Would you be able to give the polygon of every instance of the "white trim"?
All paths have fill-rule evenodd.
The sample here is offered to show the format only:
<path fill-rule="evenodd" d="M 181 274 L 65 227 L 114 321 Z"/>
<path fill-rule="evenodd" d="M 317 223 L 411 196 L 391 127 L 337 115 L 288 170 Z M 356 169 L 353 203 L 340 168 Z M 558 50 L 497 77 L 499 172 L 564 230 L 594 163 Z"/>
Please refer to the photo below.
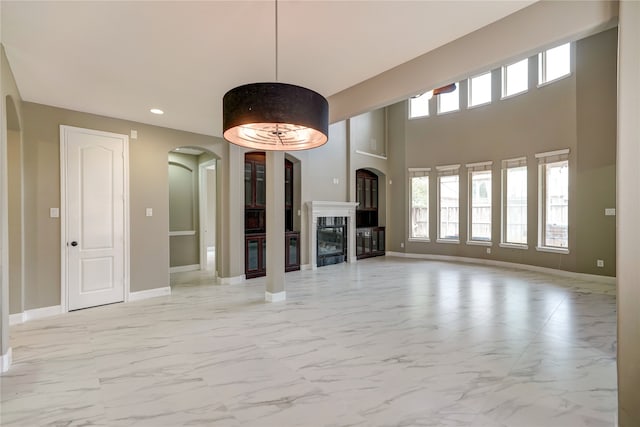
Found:
<path fill-rule="evenodd" d="M 0 357 L 1 362 L 0 363 L 0 373 L 3 373 L 8 371 L 12 363 L 12 347 L 9 347 L 6 353 Z"/>
<path fill-rule="evenodd" d="M 387 160 L 387 156 L 383 155 L 379 155 L 359 150 L 355 150 L 355 153 L 359 154 L 376 158 L 384 160 Z"/>
<path fill-rule="evenodd" d="M 467 240 L 466 243 L 467 245 L 484 246 L 490 247 L 494 245 L 492 243 L 491 241 L 471 240 Z"/>
<path fill-rule="evenodd" d="M 127 303 L 130 292 L 130 219 L 129 166 L 129 135 L 83 128 L 66 125 L 60 125 L 59 153 L 60 157 L 60 238 L 61 257 L 60 255 L 61 268 L 60 297 L 61 297 L 60 312 L 64 313 L 68 312 L 68 286 L 66 266 L 67 260 L 67 249 L 66 244 L 67 240 L 66 217 L 66 176 L 67 172 L 66 143 L 66 131 L 70 130 L 79 131 L 96 135 L 112 137 L 118 137 L 123 139 L 123 235 L 124 242 L 123 249 L 123 270 L 124 278 L 123 301 Z"/>
<path fill-rule="evenodd" d="M 450 262 L 456 262 L 476 264 L 524 270 L 544 273 L 564 277 L 587 280 L 612 285 L 616 284 L 616 277 L 595 275 L 591 274 L 573 272 L 525 264 L 513 263 L 510 262 L 476 258 L 439 255 L 429 254 L 422 254 L 395 252 L 386 252 L 386 256 L 392 256 L 404 258 L 421 259 Z"/>
<path fill-rule="evenodd" d="M 550 247 L 536 246 L 536 251 L 543 252 L 553 253 L 562 254 L 569 254 L 570 252 L 568 248 L 560 248 Z"/>
<path fill-rule="evenodd" d="M 241 283 L 246 280 L 246 277 L 243 273 L 243 275 L 228 277 L 218 277 L 218 281 L 220 284 L 227 285 L 233 285 Z"/>
<path fill-rule="evenodd" d="M 9 317 L 9 325 L 12 326 L 18 324 L 20 324 L 24 322 L 24 313 L 22 312 L 20 313 L 10 314 Z"/>
<path fill-rule="evenodd" d="M 21 313 L 10 314 L 10 326 L 23 323 L 34 320 L 45 318 L 57 315 L 64 313 L 62 306 L 58 305 L 56 306 L 52 306 L 33 309 L 25 311 Z"/>
<path fill-rule="evenodd" d="M 267 291 L 265 291 L 265 301 L 270 302 L 278 302 L 285 301 L 286 299 L 286 291 L 283 291 L 275 293 L 271 293 Z"/>
<path fill-rule="evenodd" d="M 427 243 L 431 242 L 432 241 L 428 238 L 410 237 L 408 237 L 408 242 Z"/>
<path fill-rule="evenodd" d="M 499 243 L 499 247 L 503 248 L 516 249 L 524 250 L 528 250 L 528 244 L 507 243 L 505 243 L 504 241 L 503 243 Z"/>
<path fill-rule="evenodd" d="M 441 172 L 446 171 L 450 171 L 459 169 L 461 165 L 459 164 L 454 164 L 450 165 L 436 166 L 436 171 Z"/>
<path fill-rule="evenodd" d="M 196 234 L 196 231 L 194 230 L 188 230 L 186 231 L 170 231 L 169 233 L 169 237 L 178 236 L 191 236 Z"/>
<path fill-rule="evenodd" d="M 457 244 L 461 243 L 460 242 L 459 239 L 442 239 L 438 238 L 440 239 L 436 239 L 436 243 Z"/>
<path fill-rule="evenodd" d="M 431 168 L 415 167 L 411 167 L 407 169 L 409 173 L 414 172 L 430 172 L 431 170 Z"/>
<path fill-rule="evenodd" d="M 200 270 L 200 264 L 191 264 L 193 265 L 188 265 L 180 266 L 170 267 L 169 272 L 171 273 L 186 272 Z"/>
<path fill-rule="evenodd" d="M 311 264 L 304 264 L 300 265 L 300 270 L 312 270 L 312 268 Z"/>
<path fill-rule="evenodd" d="M 564 149 L 552 151 L 548 152 L 538 153 L 535 154 L 535 158 L 541 158 L 555 156 L 563 155 L 567 155 L 570 153 L 570 149 L 566 148 L 568 149 Z"/>
<path fill-rule="evenodd" d="M 347 218 L 347 262 L 351 263 L 358 259 L 355 254 L 356 231 L 355 220 L 356 207 L 360 204 L 356 202 L 319 201 L 306 201 L 308 218 L 308 248 L 309 260 L 313 270 L 317 269 L 317 226 L 318 218 L 323 217 L 343 217 Z"/>
<path fill-rule="evenodd" d="M 556 78 L 552 80 L 547 81 L 542 83 L 538 83 L 537 86 L 537 88 L 542 88 L 549 85 L 562 80 L 566 78 L 571 77 L 573 73 L 571 72 L 569 72 L 569 73 Z"/>
<path fill-rule="evenodd" d="M 133 292 L 130 292 L 128 296 L 128 302 L 138 301 L 146 299 L 158 297 L 171 295 L 171 289 L 168 285 L 167 287 L 163 287 L 146 290 Z"/>
<path fill-rule="evenodd" d="M 482 162 L 468 163 L 464 166 L 467 168 L 473 168 L 480 167 L 491 166 L 493 165 L 493 161 L 484 161 Z"/>

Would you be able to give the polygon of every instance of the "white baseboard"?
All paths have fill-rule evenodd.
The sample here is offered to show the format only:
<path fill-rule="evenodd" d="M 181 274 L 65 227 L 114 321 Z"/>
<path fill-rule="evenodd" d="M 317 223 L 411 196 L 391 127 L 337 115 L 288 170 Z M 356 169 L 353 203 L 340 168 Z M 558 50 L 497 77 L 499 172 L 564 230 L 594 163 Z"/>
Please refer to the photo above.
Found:
<path fill-rule="evenodd" d="M 265 301 L 270 302 L 278 302 L 285 301 L 286 299 L 286 291 L 283 291 L 275 293 L 271 293 L 267 291 L 265 293 Z"/>
<path fill-rule="evenodd" d="M 613 285 L 616 285 L 616 277 L 604 276 L 560 270 L 556 269 L 531 265 L 501 261 L 466 257 L 451 256 L 431 254 L 422 254 L 395 252 L 388 251 L 385 256 L 390 256 L 419 259 L 423 259 L 440 261 L 459 262 L 518 269 L 539 272 L 559 276 L 571 278 L 580 279 Z"/>
<path fill-rule="evenodd" d="M 10 346 L 7 351 L 4 355 L 0 356 L 0 373 L 7 372 L 9 369 L 12 362 L 12 349 Z"/>
<path fill-rule="evenodd" d="M 311 264 L 301 264 L 300 266 L 300 270 L 312 270 L 312 268 Z"/>
<path fill-rule="evenodd" d="M 24 322 L 24 313 L 16 313 L 14 314 L 10 314 L 9 317 L 9 322 L 10 326 L 13 325 L 20 324 Z"/>
<path fill-rule="evenodd" d="M 33 320 L 54 316 L 63 313 L 61 305 L 56 305 L 58 306 L 53 306 L 27 310 L 21 313 L 11 314 L 9 320 L 10 325 L 14 325 L 22 323 Z"/>
<path fill-rule="evenodd" d="M 152 289 L 134 292 L 130 292 L 128 300 L 129 302 L 142 300 L 152 298 L 171 295 L 171 288 L 167 286 L 167 287 L 156 288 Z"/>
<path fill-rule="evenodd" d="M 218 281 L 220 284 L 227 285 L 232 285 L 241 283 L 246 280 L 246 276 L 244 275 L 239 275 L 241 276 L 225 277 L 218 277 Z"/>
<path fill-rule="evenodd" d="M 200 264 L 195 264 L 191 265 L 186 265 L 182 266 L 170 267 L 169 272 L 172 273 L 184 272 L 195 271 L 200 270 Z"/>

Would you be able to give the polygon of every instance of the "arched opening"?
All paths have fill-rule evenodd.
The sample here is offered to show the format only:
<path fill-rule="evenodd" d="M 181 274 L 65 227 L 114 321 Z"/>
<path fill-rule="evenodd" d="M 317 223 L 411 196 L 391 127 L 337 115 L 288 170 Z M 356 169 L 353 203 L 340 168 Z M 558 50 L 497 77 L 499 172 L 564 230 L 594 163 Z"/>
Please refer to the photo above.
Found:
<path fill-rule="evenodd" d="M 384 174 L 380 172 L 362 168 L 356 171 L 356 201 L 358 205 L 356 209 L 356 257 L 360 259 L 383 255 L 385 254 L 385 243 L 386 237 L 383 223 L 384 217 L 384 202 L 385 196 L 384 192 L 380 191 L 385 185 L 378 185 L 385 182 Z"/>
<path fill-rule="evenodd" d="M 6 108 L 7 134 L 7 185 L 8 191 L 7 196 L 8 204 L 7 208 L 8 232 L 9 311 L 10 315 L 18 315 L 24 311 L 24 288 L 23 223 L 23 153 L 21 127 L 15 102 L 11 96 L 6 96 L 5 103 Z"/>
<path fill-rule="evenodd" d="M 214 282 L 218 271 L 216 252 L 220 235 L 217 229 L 217 215 L 218 157 L 208 150 L 198 147 L 178 147 L 168 152 L 169 216 L 169 239 L 170 273 L 184 273 L 194 271 L 205 283 Z M 179 282 L 173 275 L 170 283 L 175 284 Z"/>

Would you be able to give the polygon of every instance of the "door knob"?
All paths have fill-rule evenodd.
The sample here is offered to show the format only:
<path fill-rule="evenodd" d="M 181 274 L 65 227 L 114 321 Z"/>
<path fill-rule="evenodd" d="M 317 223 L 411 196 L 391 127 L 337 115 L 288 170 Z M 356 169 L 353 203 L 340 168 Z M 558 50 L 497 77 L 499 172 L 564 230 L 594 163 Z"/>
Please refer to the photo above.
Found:
<path fill-rule="evenodd" d="M 71 244 L 71 246 L 75 247 L 76 246 L 79 244 L 75 241 L 72 241 Z"/>

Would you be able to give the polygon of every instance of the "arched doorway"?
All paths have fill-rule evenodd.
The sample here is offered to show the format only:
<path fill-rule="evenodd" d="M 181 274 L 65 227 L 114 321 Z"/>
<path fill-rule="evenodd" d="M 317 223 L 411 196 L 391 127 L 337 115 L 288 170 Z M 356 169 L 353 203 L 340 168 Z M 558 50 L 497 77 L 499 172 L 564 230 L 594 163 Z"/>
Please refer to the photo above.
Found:
<path fill-rule="evenodd" d="M 216 251 L 219 234 L 217 228 L 217 187 L 218 157 L 207 149 L 196 147 L 178 147 L 168 152 L 169 202 L 169 237 L 170 273 L 178 273 L 192 271 L 199 271 L 200 276 L 213 283 L 218 273 Z"/>

